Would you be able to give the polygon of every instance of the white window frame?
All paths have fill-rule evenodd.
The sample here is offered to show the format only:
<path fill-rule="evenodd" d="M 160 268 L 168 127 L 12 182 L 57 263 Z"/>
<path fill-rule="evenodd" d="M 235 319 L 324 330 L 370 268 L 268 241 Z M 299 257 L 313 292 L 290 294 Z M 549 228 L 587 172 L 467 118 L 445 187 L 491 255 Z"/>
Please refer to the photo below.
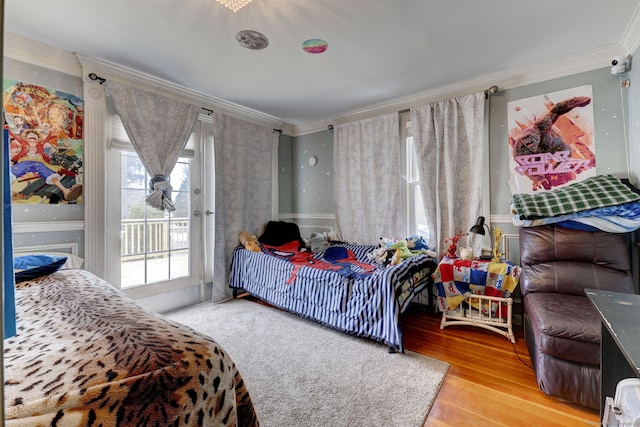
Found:
<path fill-rule="evenodd" d="M 408 138 L 412 136 L 410 115 L 410 111 L 404 111 L 399 114 L 400 124 L 401 162 L 401 172 L 403 216 L 403 227 L 404 235 L 408 236 L 416 233 L 420 233 L 417 226 L 415 192 L 420 183 L 413 162 L 413 154 L 408 146 Z M 428 238 L 428 236 L 423 237 Z"/>

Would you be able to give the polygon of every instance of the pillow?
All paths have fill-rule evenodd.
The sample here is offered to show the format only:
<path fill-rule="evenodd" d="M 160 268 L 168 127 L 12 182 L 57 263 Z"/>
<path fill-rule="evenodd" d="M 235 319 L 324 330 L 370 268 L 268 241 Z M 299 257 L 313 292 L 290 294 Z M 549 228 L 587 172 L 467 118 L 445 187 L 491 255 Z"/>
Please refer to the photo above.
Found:
<path fill-rule="evenodd" d="M 58 270 L 64 265 L 68 258 L 49 255 L 25 255 L 23 256 L 14 257 L 14 265 L 15 279 L 16 283 L 37 278 L 54 272 Z"/>
<path fill-rule="evenodd" d="M 261 236 L 258 237 L 258 242 L 272 246 L 280 246 L 293 241 L 297 241 L 300 247 L 304 247 L 305 243 L 301 237 L 298 225 L 295 223 L 283 221 L 269 221 L 266 226 L 264 231 Z"/>
<path fill-rule="evenodd" d="M 60 269 L 73 268 L 81 268 L 83 264 L 84 260 L 80 257 L 71 253 L 59 252 L 45 251 L 47 252 L 19 252 L 19 248 L 14 251 L 14 256 L 40 255 L 44 255 L 60 257 L 66 257 L 67 259 L 66 263 Z"/>

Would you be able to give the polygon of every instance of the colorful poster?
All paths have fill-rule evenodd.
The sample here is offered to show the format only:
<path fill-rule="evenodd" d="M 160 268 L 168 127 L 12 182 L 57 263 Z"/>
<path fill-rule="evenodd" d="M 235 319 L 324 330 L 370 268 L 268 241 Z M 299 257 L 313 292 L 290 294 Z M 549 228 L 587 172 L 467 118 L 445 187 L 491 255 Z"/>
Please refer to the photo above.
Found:
<path fill-rule="evenodd" d="M 8 130 L 11 167 L 10 172 L 12 203 L 21 203 L 78 204 L 82 203 L 83 151 L 82 135 L 83 115 L 83 101 L 81 97 L 31 84 L 5 79 L 3 96 L 4 112 L 4 128 Z"/>
<path fill-rule="evenodd" d="M 594 119 L 592 99 L 592 87 L 589 85 L 510 102 L 507 104 L 508 112 L 508 133 L 510 149 L 511 190 L 512 194 L 521 193 L 529 194 L 550 190 L 594 176 L 596 172 L 596 166 L 594 132 Z"/>

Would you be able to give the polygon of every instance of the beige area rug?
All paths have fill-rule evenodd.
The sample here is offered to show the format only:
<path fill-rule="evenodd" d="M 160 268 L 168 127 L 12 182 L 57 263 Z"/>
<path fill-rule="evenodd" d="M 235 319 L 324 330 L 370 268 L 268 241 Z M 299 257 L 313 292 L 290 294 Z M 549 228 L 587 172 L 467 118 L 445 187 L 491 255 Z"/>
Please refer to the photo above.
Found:
<path fill-rule="evenodd" d="M 386 345 L 333 330 L 306 319 L 247 300 L 230 300 L 218 304 L 204 303 L 167 314 L 168 318 L 184 324 L 211 337 L 219 343 L 233 359 L 248 387 L 262 427 L 298 427 L 397 426 L 401 427 L 422 426 L 447 372 L 449 365 L 445 362 L 411 352 L 390 354 Z"/>

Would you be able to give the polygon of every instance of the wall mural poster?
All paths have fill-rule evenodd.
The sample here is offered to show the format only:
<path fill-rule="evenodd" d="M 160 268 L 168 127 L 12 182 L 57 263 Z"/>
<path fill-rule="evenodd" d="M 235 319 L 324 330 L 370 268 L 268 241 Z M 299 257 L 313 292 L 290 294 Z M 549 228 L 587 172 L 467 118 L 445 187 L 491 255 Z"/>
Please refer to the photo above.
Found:
<path fill-rule="evenodd" d="M 592 99 L 592 87 L 589 85 L 510 102 L 507 104 L 508 114 L 511 177 L 510 182 L 512 194 L 521 193 L 529 194 L 550 190 L 594 176 L 596 172 L 594 129 L 594 117 Z"/>
<path fill-rule="evenodd" d="M 21 82 L 5 79 L 3 96 L 4 112 L 4 127 L 8 130 L 11 167 L 11 190 L 13 203 L 82 204 L 83 152 L 82 128 L 83 124 L 83 99 L 79 96 Z"/>

